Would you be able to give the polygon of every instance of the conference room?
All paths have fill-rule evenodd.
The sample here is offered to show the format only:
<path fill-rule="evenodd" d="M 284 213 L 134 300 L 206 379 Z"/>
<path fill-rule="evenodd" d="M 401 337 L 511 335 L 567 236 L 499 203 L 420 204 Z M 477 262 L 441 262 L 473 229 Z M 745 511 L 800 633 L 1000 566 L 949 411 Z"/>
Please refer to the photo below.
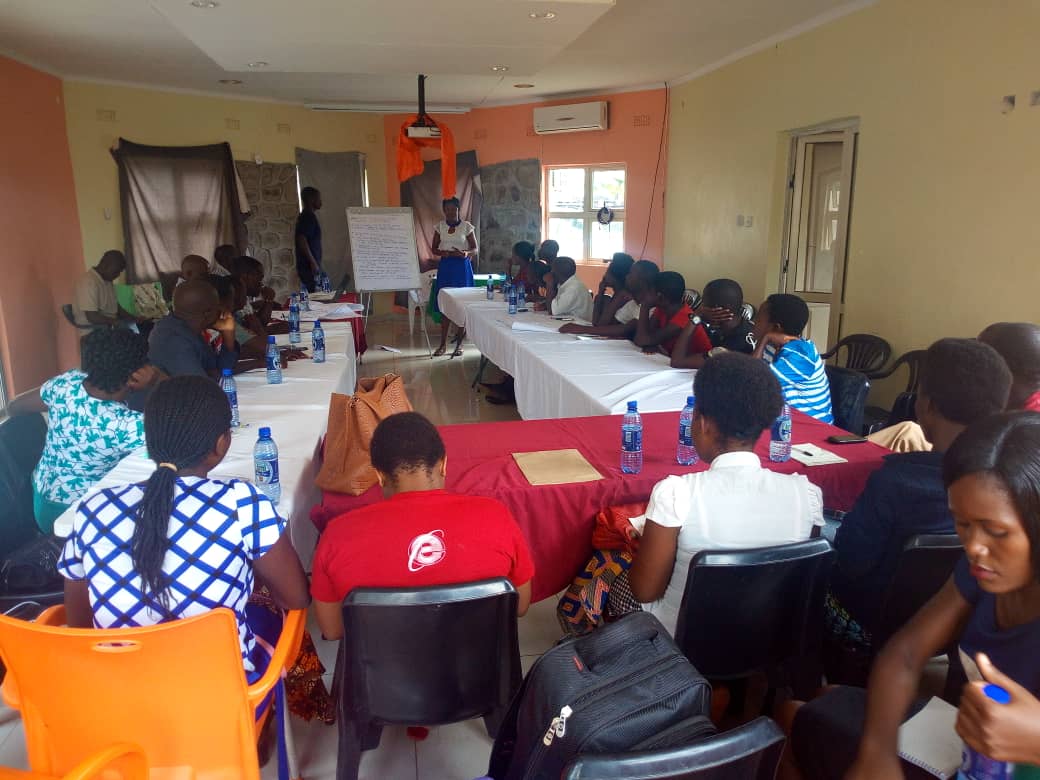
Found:
<path fill-rule="evenodd" d="M 381 779 L 978 777 L 1040 775 L 1040 668 L 1027 652 L 1040 638 L 1040 333 L 1034 299 L 1040 86 L 1036 3 L 953 0 L 463 0 L 280 4 L 264 0 L 11 0 L 0 4 L 0 190 L 3 194 L 0 305 L 0 658 L 0 775 L 52 778 L 236 777 Z"/>

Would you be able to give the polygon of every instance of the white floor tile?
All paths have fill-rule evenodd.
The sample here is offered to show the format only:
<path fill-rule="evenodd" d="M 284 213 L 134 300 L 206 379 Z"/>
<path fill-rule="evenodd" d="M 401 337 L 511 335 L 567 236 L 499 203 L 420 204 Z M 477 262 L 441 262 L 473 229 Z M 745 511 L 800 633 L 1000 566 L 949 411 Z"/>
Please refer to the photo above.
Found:
<path fill-rule="evenodd" d="M 19 716 L 9 724 L 10 728 L 5 729 L 0 737 L 0 766 L 24 770 L 29 770 L 27 752 L 25 744 L 24 730 Z"/>
<path fill-rule="evenodd" d="M 525 616 L 519 619 L 519 643 L 521 655 L 539 655 L 554 645 L 564 635 L 557 619 L 556 610 L 558 599 L 554 596 L 532 605 Z"/>
<path fill-rule="evenodd" d="M 493 740 L 488 735 L 482 719 L 474 719 L 465 722 L 432 728 L 427 739 L 417 743 L 417 763 L 419 780 L 472 780 L 486 775 Z"/>
<path fill-rule="evenodd" d="M 309 723 L 293 718 L 293 730 L 301 775 L 308 780 L 334 780 L 336 774 L 338 735 L 337 725 L 328 725 L 316 720 Z M 386 727 L 383 732 L 379 747 L 363 753 L 360 768 L 360 780 L 416 780 L 416 758 L 414 741 L 408 738 L 403 727 Z M 262 771 L 262 780 L 277 780 L 277 760 L 273 758 Z"/>

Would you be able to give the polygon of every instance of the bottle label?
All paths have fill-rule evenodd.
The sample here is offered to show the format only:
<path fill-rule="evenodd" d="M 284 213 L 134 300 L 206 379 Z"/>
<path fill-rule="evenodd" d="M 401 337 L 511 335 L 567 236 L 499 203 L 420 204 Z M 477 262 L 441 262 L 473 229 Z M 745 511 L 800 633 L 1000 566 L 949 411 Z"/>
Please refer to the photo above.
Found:
<path fill-rule="evenodd" d="M 776 420 L 773 427 L 772 438 L 775 441 L 789 442 L 792 437 L 792 422 L 790 417 L 781 417 Z"/>
<path fill-rule="evenodd" d="M 257 484 L 275 484 L 279 483 L 279 467 L 278 460 L 255 459 L 255 473 Z"/>
<path fill-rule="evenodd" d="M 692 433 L 692 423 L 688 422 L 680 422 L 679 437 L 680 443 L 686 446 L 693 446 Z"/>
<path fill-rule="evenodd" d="M 280 356 L 276 353 L 268 353 L 266 360 L 266 366 L 268 370 L 280 369 Z"/>
<path fill-rule="evenodd" d="M 970 780 L 1011 780 L 1014 776 L 1014 765 L 1010 763 L 996 760 L 981 754 L 964 744 L 962 751 L 962 763 L 958 777 L 964 777 Z"/>
<path fill-rule="evenodd" d="M 237 391 L 225 391 L 229 404 L 232 409 L 237 408 L 238 404 L 237 395 Z"/>
<path fill-rule="evenodd" d="M 642 429 L 635 430 L 623 429 L 622 434 L 622 450 L 629 452 L 637 452 L 642 450 Z"/>

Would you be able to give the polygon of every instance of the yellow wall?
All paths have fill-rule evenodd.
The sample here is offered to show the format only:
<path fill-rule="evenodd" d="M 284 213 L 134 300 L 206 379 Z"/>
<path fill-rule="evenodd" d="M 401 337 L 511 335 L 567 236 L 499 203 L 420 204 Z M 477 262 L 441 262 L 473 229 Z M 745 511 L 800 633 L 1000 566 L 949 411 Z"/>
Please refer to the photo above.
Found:
<path fill-rule="evenodd" d="M 783 132 L 855 115 L 861 119 L 850 236 L 844 333 L 871 331 L 891 341 L 897 354 L 947 335 L 972 336 L 996 320 L 1038 320 L 1040 278 L 1040 107 L 1029 107 L 1031 91 L 1040 90 L 1040 50 L 1035 35 L 1040 26 L 1040 4 L 1026 0 L 883 0 L 872 6 L 673 89 L 669 150 L 665 266 L 683 272 L 695 287 L 722 275 L 742 282 L 748 299 L 756 303 L 777 288 L 788 146 Z M 1018 108 L 1006 116 L 999 111 L 1002 95 L 1017 94 Z M 754 215 L 754 228 L 736 227 L 737 214 Z"/>
<path fill-rule="evenodd" d="M 321 151 L 361 151 L 366 153 L 371 206 L 386 205 L 386 181 L 382 115 L 313 112 L 300 106 L 279 103 L 241 100 L 66 80 L 64 87 L 67 125 L 86 265 L 93 265 L 106 249 L 123 247 L 117 171 L 109 150 L 119 137 L 139 143 L 159 145 L 195 145 L 230 141 L 235 159 L 252 159 L 258 152 L 266 162 L 293 162 L 296 146 Z M 115 111 L 115 122 L 99 120 L 98 111 Z M 239 130 L 226 127 L 227 119 L 238 120 Z M 278 132 L 278 124 L 289 124 L 290 133 Z"/>

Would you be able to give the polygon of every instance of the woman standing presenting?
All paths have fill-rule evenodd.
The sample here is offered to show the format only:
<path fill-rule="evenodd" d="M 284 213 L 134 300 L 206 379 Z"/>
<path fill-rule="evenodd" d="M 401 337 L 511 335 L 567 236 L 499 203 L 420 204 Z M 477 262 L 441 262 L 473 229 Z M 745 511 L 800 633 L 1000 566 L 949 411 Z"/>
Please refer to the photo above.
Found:
<path fill-rule="evenodd" d="M 474 287 L 473 271 L 469 255 L 477 250 L 474 225 L 460 218 L 460 202 L 457 197 L 442 200 L 442 205 L 445 219 L 436 226 L 431 250 L 438 258 L 436 288 L 433 294 L 434 311 L 440 313 L 436 295 L 441 288 Z M 442 313 L 440 345 L 434 353 L 435 357 L 445 354 L 450 322 Z M 452 357 L 462 356 L 462 341 L 465 335 L 465 329 L 458 326 Z"/>

